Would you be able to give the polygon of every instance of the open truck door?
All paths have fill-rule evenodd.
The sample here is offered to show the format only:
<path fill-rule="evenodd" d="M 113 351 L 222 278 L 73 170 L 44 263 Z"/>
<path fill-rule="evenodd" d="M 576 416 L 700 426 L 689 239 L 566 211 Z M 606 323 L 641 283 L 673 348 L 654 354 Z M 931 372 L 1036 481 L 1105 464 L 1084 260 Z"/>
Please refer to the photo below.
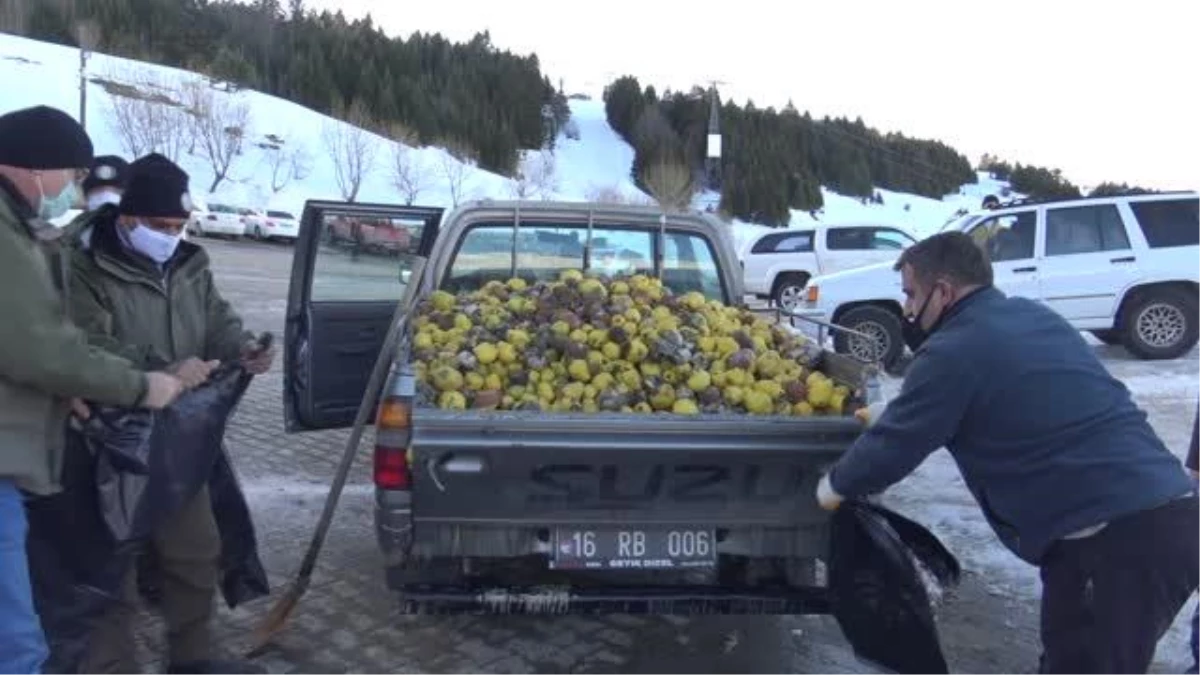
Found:
<path fill-rule="evenodd" d="M 436 240 L 443 208 L 308 200 L 305 206 L 295 247 L 286 311 L 283 388 L 285 428 L 289 432 L 351 426 L 392 319 L 407 284 L 419 282 L 411 277 L 414 259 L 427 256 Z"/>

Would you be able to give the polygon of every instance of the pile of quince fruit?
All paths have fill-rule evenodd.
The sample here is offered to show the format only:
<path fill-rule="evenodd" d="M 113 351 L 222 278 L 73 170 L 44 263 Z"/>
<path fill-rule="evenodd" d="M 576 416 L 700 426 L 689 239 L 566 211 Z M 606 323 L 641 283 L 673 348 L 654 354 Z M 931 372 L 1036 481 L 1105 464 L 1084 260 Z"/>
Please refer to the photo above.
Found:
<path fill-rule="evenodd" d="M 607 279 L 568 269 L 556 281 L 531 284 L 520 278 L 490 282 L 474 292 L 457 295 L 437 290 L 417 304 L 410 347 L 418 378 L 418 404 L 449 409 L 482 409 L 583 412 L 783 415 L 787 416 L 848 415 L 863 406 L 858 396 L 817 369 L 822 351 L 808 340 L 741 308 L 727 306 L 696 291 L 676 296 L 655 277 L 640 275 Z"/>

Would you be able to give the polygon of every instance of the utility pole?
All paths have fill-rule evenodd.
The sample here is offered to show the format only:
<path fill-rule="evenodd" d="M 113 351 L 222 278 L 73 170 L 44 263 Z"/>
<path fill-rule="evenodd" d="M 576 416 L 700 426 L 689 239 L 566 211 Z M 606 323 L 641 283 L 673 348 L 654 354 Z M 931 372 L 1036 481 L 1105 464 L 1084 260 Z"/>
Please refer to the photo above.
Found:
<path fill-rule="evenodd" d="M 720 105 L 717 85 L 726 83 L 718 80 L 710 80 L 710 108 L 707 133 L 705 168 L 707 188 L 719 190 L 721 185 L 722 132 L 721 133 L 719 115 Z"/>
<path fill-rule="evenodd" d="M 87 123 L 86 119 L 87 101 L 87 62 L 98 41 L 99 35 L 99 27 L 95 22 L 88 20 L 81 20 L 76 23 L 76 37 L 79 47 L 79 121 L 86 131 Z"/>

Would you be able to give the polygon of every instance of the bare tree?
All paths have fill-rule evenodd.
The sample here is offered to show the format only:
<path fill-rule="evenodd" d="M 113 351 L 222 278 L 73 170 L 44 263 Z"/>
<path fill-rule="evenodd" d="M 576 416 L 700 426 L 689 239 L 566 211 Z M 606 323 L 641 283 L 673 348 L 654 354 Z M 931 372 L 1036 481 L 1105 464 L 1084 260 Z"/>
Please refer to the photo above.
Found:
<path fill-rule="evenodd" d="M 365 129 L 373 126 L 369 113 L 358 99 L 349 106 L 339 105 L 334 115 L 343 121 L 326 120 L 322 134 L 324 144 L 334 164 L 335 178 L 343 198 L 351 202 L 355 201 L 363 181 L 373 168 L 377 145 L 371 134 Z"/>
<path fill-rule="evenodd" d="M 121 76 L 111 73 L 104 78 L 110 95 L 111 111 L 110 124 L 130 157 L 138 157 L 154 151 L 161 154 L 177 162 L 185 147 L 192 143 L 193 116 L 178 99 L 179 94 L 162 85 L 153 77 L 145 73 Z"/>
<path fill-rule="evenodd" d="M 544 200 L 550 199 L 558 189 L 558 180 L 556 168 L 556 161 L 553 153 L 547 150 L 542 150 L 538 152 L 526 154 L 522 159 L 516 173 L 512 187 L 513 195 L 520 199 L 538 198 Z"/>
<path fill-rule="evenodd" d="M 648 166 L 644 172 L 643 181 L 650 193 L 662 208 L 669 211 L 681 211 L 688 208 L 696 191 L 696 182 L 693 173 L 684 163 L 661 159 Z"/>
<path fill-rule="evenodd" d="M 602 186 L 591 186 L 586 195 L 588 201 L 601 204 L 613 204 L 640 205 L 642 206 L 651 205 L 651 201 L 643 195 L 632 196 L 627 194 L 615 185 L 606 185 Z"/>
<path fill-rule="evenodd" d="M 453 206 L 457 207 L 469 191 L 469 175 L 476 162 L 472 153 L 465 145 L 452 140 L 443 141 L 444 152 L 441 154 L 439 163 L 442 176 L 446 182 Z"/>
<path fill-rule="evenodd" d="M 250 109 L 247 102 L 230 94 L 219 96 L 203 81 L 187 83 L 184 88 L 184 99 L 192 120 L 192 132 L 202 154 L 208 161 L 214 173 L 214 179 L 209 189 L 210 193 L 215 191 L 221 182 L 227 178 L 234 163 L 241 153 L 250 122 Z"/>
<path fill-rule="evenodd" d="M 417 143 L 417 135 L 403 124 L 395 123 L 389 129 L 389 137 L 393 140 L 392 153 L 392 181 L 398 192 L 404 197 L 406 205 L 412 205 L 426 186 L 427 171 L 414 147 Z"/>
<path fill-rule="evenodd" d="M 267 162 L 271 172 L 271 189 L 273 194 L 278 194 L 292 182 L 306 178 L 310 171 L 307 151 L 303 144 L 293 141 L 296 145 L 289 147 L 289 141 L 282 140 L 277 144 L 273 144 L 265 148 Z"/>

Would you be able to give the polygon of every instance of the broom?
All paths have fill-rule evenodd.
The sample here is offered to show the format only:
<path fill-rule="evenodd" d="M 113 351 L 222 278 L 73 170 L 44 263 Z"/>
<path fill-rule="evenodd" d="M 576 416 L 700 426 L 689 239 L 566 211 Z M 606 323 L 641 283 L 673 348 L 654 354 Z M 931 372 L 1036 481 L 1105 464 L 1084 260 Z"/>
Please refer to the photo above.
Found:
<path fill-rule="evenodd" d="M 389 329 L 361 400 L 352 429 L 347 441 L 315 531 L 294 581 L 255 629 L 247 656 L 253 656 L 261 652 L 284 626 L 308 587 L 350 469 L 353 464 L 364 428 L 377 401 L 384 378 L 392 361 L 395 346 L 407 323 L 407 317 L 415 300 L 417 287 L 420 283 L 426 259 L 417 257 L 405 292 L 392 317 Z"/>

